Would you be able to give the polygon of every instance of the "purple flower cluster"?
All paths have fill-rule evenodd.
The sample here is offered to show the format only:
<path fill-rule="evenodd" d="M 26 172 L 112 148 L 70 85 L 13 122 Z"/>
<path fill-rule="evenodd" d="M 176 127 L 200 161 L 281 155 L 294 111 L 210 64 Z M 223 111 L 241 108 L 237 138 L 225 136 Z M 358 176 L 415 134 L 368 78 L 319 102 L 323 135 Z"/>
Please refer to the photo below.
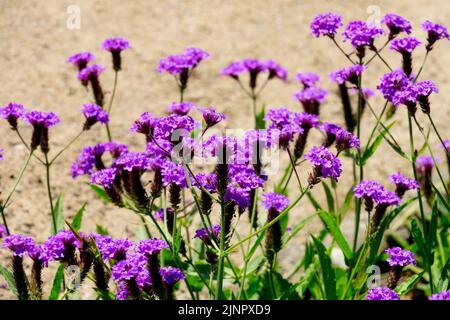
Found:
<path fill-rule="evenodd" d="M 286 108 L 283 107 L 278 109 L 270 109 L 265 116 L 264 121 L 271 121 L 267 129 L 268 139 L 268 144 L 271 145 L 278 140 L 279 145 L 284 148 L 288 148 L 289 142 L 293 141 L 295 134 L 300 134 L 304 131 L 299 124 L 294 121 L 294 114 Z"/>
<path fill-rule="evenodd" d="M 137 253 L 144 255 L 150 256 L 154 256 L 159 254 L 163 249 L 168 248 L 169 248 L 168 244 L 163 240 L 155 238 L 151 239 L 141 240 L 138 244 L 136 249 Z"/>
<path fill-rule="evenodd" d="M 400 202 L 400 198 L 396 194 L 385 189 L 386 188 L 376 181 L 370 180 L 363 180 L 353 188 L 353 190 L 356 198 L 363 198 L 367 201 L 372 201 L 376 204 L 380 206 L 398 205 Z"/>
<path fill-rule="evenodd" d="M 400 299 L 397 293 L 386 287 L 378 287 L 376 288 L 370 289 L 367 295 L 366 296 L 366 300 L 400 300 Z"/>
<path fill-rule="evenodd" d="M 319 126 L 319 117 L 316 115 L 311 114 L 304 112 L 302 113 L 294 113 L 293 116 L 293 122 L 300 126 L 303 130 L 307 129 L 314 128 Z"/>
<path fill-rule="evenodd" d="M 422 44 L 421 43 L 417 38 L 410 36 L 412 37 L 408 37 L 395 39 L 391 42 L 390 49 L 398 52 L 402 54 L 412 53 L 416 47 L 417 47 Z"/>
<path fill-rule="evenodd" d="M 347 81 L 357 86 L 359 77 L 366 68 L 367 67 L 357 64 L 352 66 L 335 71 L 330 73 L 330 79 L 335 82 L 341 85 L 345 83 Z"/>
<path fill-rule="evenodd" d="M 435 42 L 439 40 L 444 39 L 450 40 L 450 36 L 448 32 L 447 28 L 442 25 L 437 24 L 433 23 L 432 22 L 427 20 L 427 21 L 423 22 L 422 27 L 422 29 L 426 32 L 428 37 L 427 38 L 428 42 L 427 49 L 428 51 L 432 50 L 432 47 Z"/>
<path fill-rule="evenodd" d="M 245 59 L 240 61 L 235 61 L 231 63 L 221 71 L 221 75 L 228 76 L 233 78 L 238 79 L 242 73 L 249 73 L 255 77 L 260 73 L 267 71 L 269 75 L 268 76 L 269 79 L 276 77 L 282 80 L 287 80 L 287 71 L 278 64 L 274 60 L 262 61 L 255 59 Z"/>
<path fill-rule="evenodd" d="M 417 171 L 421 173 L 423 173 L 428 172 L 432 170 L 435 164 L 432 156 L 428 156 L 422 155 L 423 156 L 419 156 L 416 160 L 416 163 Z"/>
<path fill-rule="evenodd" d="M 17 128 L 17 120 L 22 117 L 25 113 L 25 109 L 23 105 L 11 102 L 7 105 L 3 107 L 0 107 L 0 116 L 8 121 L 8 122 L 13 129 Z"/>
<path fill-rule="evenodd" d="M 223 120 L 227 119 L 226 118 L 225 114 L 217 112 L 214 108 L 215 107 L 211 107 L 207 108 L 201 109 L 202 115 L 207 127 L 207 128 L 211 127 L 215 125 Z"/>
<path fill-rule="evenodd" d="M 95 64 L 88 66 L 81 70 L 78 75 L 78 79 L 81 81 L 87 81 L 91 79 L 92 78 L 97 78 L 104 70 L 105 72 L 105 67 L 99 64 Z"/>
<path fill-rule="evenodd" d="M 220 225 L 213 225 L 213 226 L 207 229 L 205 228 L 197 229 L 193 238 L 197 238 L 203 241 L 210 240 L 209 234 L 213 236 L 213 238 L 217 239 L 220 233 L 221 227 L 220 229 Z"/>
<path fill-rule="evenodd" d="M 193 185 L 198 187 L 198 188 L 202 187 L 211 193 L 216 191 L 217 185 L 217 177 L 215 173 L 205 174 L 207 173 L 199 173 L 196 175 L 196 179 L 192 181 Z"/>
<path fill-rule="evenodd" d="M 326 140 L 324 144 L 325 147 L 330 147 L 335 141 L 336 147 L 339 153 L 347 149 L 353 148 L 358 149 L 360 148 L 360 142 L 358 138 L 351 133 L 342 128 L 335 124 L 326 122 L 320 126 L 320 129 L 324 131 L 326 135 Z"/>
<path fill-rule="evenodd" d="M 338 29 L 343 25 L 341 20 L 341 16 L 330 12 L 331 13 L 320 14 L 316 16 L 313 20 L 310 25 L 311 33 L 316 37 L 324 36 L 333 37 L 336 35 Z"/>
<path fill-rule="evenodd" d="M 119 168 L 130 172 L 134 170 L 143 171 L 148 170 L 151 166 L 151 161 L 150 157 L 146 154 L 141 152 L 128 152 L 123 154 L 115 161 L 115 165 Z"/>
<path fill-rule="evenodd" d="M 390 266 L 398 266 L 402 267 L 406 266 L 410 264 L 416 265 L 416 261 L 415 260 L 414 255 L 411 251 L 405 250 L 403 250 L 399 247 L 391 247 L 393 248 L 386 249 L 385 252 L 391 256 L 387 259 L 387 261 Z"/>
<path fill-rule="evenodd" d="M 106 189 L 109 189 L 113 187 L 118 171 L 116 168 L 105 168 L 107 169 L 102 169 L 93 173 L 92 174 L 90 180 L 92 184 L 95 184 L 101 186 Z"/>
<path fill-rule="evenodd" d="M 59 123 L 60 121 L 56 114 L 52 112 L 44 112 L 35 110 L 27 112 L 24 116 L 24 121 L 29 123 L 34 126 L 39 126 L 47 128 L 49 128 Z"/>
<path fill-rule="evenodd" d="M 123 51 L 131 47 L 129 41 L 123 38 L 119 37 L 114 37 L 116 38 L 109 38 L 105 40 L 102 44 L 102 49 L 112 52 L 118 52 Z"/>
<path fill-rule="evenodd" d="M 169 160 L 163 162 L 161 169 L 162 179 L 164 186 L 167 186 L 171 184 L 174 184 L 182 188 L 187 187 L 187 182 L 185 172 L 183 165 L 175 163 Z M 191 180 L 192 182 L 192 177 Z"/>
<path fill-rule="evenodd" d="M 301 72 L 296 74 L 295 79 L 297 82 L 301 83 L 304 87 L 305 88 L 314 86 L 316 83 L 320 81 L 320 76 L 317 74 L 313 72 Z"/>
<path fill-rule="evenodd" d="M 385 32 L 380 28 L 373 24 L 363 21 L 353 21 L 348 24 L 343 32 L 344 40 L 348 40 L 351 42 L 352 46 L 358 49 L 363 48 L 367 46 L 372 48 L 375 38 L 380 36 Z"/>
<path fill-rule="evenodd" d="M 112 276 L 114 280 L 118 285 L 118 290 L 116 295 L 119 300 L 126 300 L 133 292 L 135 286 L 138 289 L 143 289 L 151 285 L 151 279 L 147 267 L 147 259 L 143 255 L 139 254 L 130 254 L 126 260 L 122 260 L 115 264 L 112 268 Z M 130 287 L 133 287 L 133 290 L 130 290 Z"/>
<path fill-rule="evenodd" d="M 173 285 L 177 282 L 181 280 L 185 279 L 184 273 L 180 270 L 180 269 L 169 266 L 170 267 L 162 267 L 160 270 L 160 274 L 162 278 L 164 283 L 168 285 Z"/>
<path fill-rule="evenodd" d="M 169 112 L 179 115 L 187 115 L 194 107 L 195 109 L 195 105 L 189 102 L 173 102 L 168 108 Z"/>
<path fill-rule="evenodd" d="M 162 73 L 165 72 L 169 73 L 173 75 L 178 75 L 184 72 L 187 72 L 187 70 L 195 68 L 201 61 L 209 57 L 209 54 L 201 49 L 197 48 L 188 48 L 181 54 L 169 55 L 168 57 L 161 59 L 159 64 L 158 71 Z"/>
<path fill-rule="evenodd" d="M 122 239 L 112 239 L 111 237 L 103 235 L 98 235 L 96 234 L 92 236 L 95 238 L 97 246 L 104 260 L 124 260 L 134 247 L 134 242 L 126 238 Z"/>
<path fill-rule="evenodd" d="M 35 247 L 36 246 L 34 241 L 31 237 L 27 236 L 24 236 L 16 234 L 12 234 L 8 236 L 3 240 L 2 247 L 7 248 L 12 251 L 14 255 L 21 257 L 25 256 L 24 255 L 34 251 Z"/>
<path fill-rule="evenodd" d="M 266 193 L 262 194 L 263 199 L 262 201 L 264 206 L 267 210 L 271 210 L 272 209 L 278 212 L 281 212 L 288 207 L 289 203 L 290 203 L 287 197 L 284 195 L 272 192 L 270 193 Z"/>
<path fill-rule="evenodd" d="M 304 104 L 308 104 L 313 103 L 321 104 L 325 102 L 325 97 L 326 97 L 328 93 L 327 91 L 323 89 L 318 87 L 313 86 L 305 89 L 294 94 L 294 98 L 298 101 Z"/>
<path fill-rule="evenodd" d="M 389 177 L 389 180 L 396 185 L 396 192 L 399 197 L 401 197 L 405 192 L 409 190 L 417 189 L 420 187 L 419 186 L 416 180 L 412 178 L 408 178 L 406 177 L 402 174 L 398 172 L 393 174 Z"/>
<path fill-rule="evenodd" d="M 93 54 L 89 52 L 81 52 L 70 56 L 67 60 L 67 62 L 72 64 L 77 67 L 80 72 L 83 69 L 87 66 L 89 62 L 93 61 L 95 58 Z"/>
<path fill-rule="evenodd" d="M 385 99 L 391 102 L 397 101 L 396 95 L 410 85 L 410 82 L 404 71 L 400 69 L 398 69 L 391 72 L 383 75 L 377 88 L 383 95 Z"/>
<path fill-rule="evenodd" d="M 410 34 L 412 29 L 411 23 L 407 20 L 399 15 L 395 14 L 387 14 L 381 19 L 381 23 L 383 23 L 387 26 L 390 31 L 389 37 L 392 39 L 394 37 L 398 34 L 402 32 L 404 32 L 408 34 Z"/>
<path fill-rule="evenodd" d="M 66 230 L 65 231 L 61 231 L 54 235 L 50 237 L 45 241 L 44 246 L 48 256 L 49 261 L 58 260 L 62 260 L 68 257 L 66 255 L 67 251 L 67 247 L 73 248 L 73 249 L 81 247 L 81 243 L 79 239 L 74 235 L 72 231 Z"/>
<path fill-rule="evenodd" d="M 315 146 L 303 157 L 310 161 L 318 175 L 324 178 L 330 177 L 337 181 L 340 176 L 342 172 L 342 165 L 339 159 L 334 155 L 326 148 L 322 146 Z"/>
<path fill-rule="evenodd" d="M 450 300 L 450 290 L 442 291 L 442 292 L 431 295 L 428 299 L 431 300 Z"/>
<path fill-rule="evenodd" d="M 99 122 L 105 124 L 109 122 L 109 117 L 108 113 L 99 106 L 95 104 L 84 104 L 82 110 L 82 114 L 85 116 L 86 120 L 85 128 L 89 128 L 90 127 L 97 122 Z"/>

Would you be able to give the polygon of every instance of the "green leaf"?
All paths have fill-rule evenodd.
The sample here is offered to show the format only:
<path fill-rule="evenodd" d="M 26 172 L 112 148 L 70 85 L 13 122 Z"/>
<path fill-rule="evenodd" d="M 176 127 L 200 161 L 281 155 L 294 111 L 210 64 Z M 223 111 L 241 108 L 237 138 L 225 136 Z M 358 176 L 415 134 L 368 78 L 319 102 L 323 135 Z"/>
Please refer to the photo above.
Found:
<path fill-rule="evenodd" d="M 409 278 L 405 281 L 398 285 L 395 291 L 401 296 L 403 296 L 405 295 L 414 288 L 416 284 L 420 281 L 423 276 L 425 272 L 424 271 L 419 274 L 417 274 Z"/>
<path fill-rule="evenodd" d="M 289 300 L 299 300 L 300 298 L 297 292 L 293 291 L 291 293 L 290 288 L 294 287 L 290 282 L 283 278 L 281 274 L 275 271 L 268 271 L 263 274 L 262 277 L 263 286 L 260 289 L 260 298 L 265 300 L 270 299 L 276 299 L 281 298 Z M 272 291 L 275 291 L 275 298 Z M 272 289 L 272 283 L 273 285 L 273 290 Z M 288 294 L 285 293 L 288 292 Z"/>
<path fill-rule="evenodd" d="M 60 264 L 58 268 L 54 278 L 52 287 L 51 292 L 49 298 L 49 300 L 57 300 L 60 292 L 61 292 L 61 288 L 64 276 L 64 265 L 62 264 Z"/>
<path fill-rule="evenodd" d="M 56 222 L 56 232 L 52 234 L 54 234 L 60 231 L 65 229 L 65 225 L 63 209 L 63 197 L 61 192 L 58 196 L 54 210 L 55 218 Z M 51 229 L 54 231 L 53 229 L 53 228 Z"/>
<path fill-rule="evenodd" d="M 3 276 L 7 284 L 9 289 L 14 295 L 18 296 L 17 288 L 16 287 L 14 277 L 12 273 L 6 268 L 4 266 L 0 266 L 0 272 Z"/>
<path fill-rule="evenodd" d="M 78 211 L 74 217 L 71 223 L 71 226 L 75 231 L 79 231 L 81 227 L 83 215 L 87 204 L 85 202 L 80 209 Z"/>
<path fill-rule="evenodd" d="M 339 211 L 339 216 L 342 218 L 347 213 L 354 195 L 353 191 L 353 187 L 351 187 L 349 191 L 347 193 L 342 206 Z"/>
<path fill-rule="evenodd" d="M 422 232 L 419 227 L 417 222 L 414 218 L 411 223 L 411 233 L 412 237 L 418 248 L 423 258 L 424 262 L 426 265 L 430 265 L 430 259 L 427 245 L 423 236 Z"/>
<path fill-rule="evenodd" d="M 337 300 L 335 272 L 332 266 L 331 260 L 329 256 L 326 251 L 326 249 L 322 243 L 313 236 L 312 236 L 319 258 L 320 264 L 321 266 L 323 283 L 325 290 L 326 300 Z"/>
<path fill-rule="evenodd" d="M 399 145 L 395 144 L 395 143 L 390 141 L 387 137 L 384 136 L 385 141 L 388 142 L 388 143 L 393 150 L 398 154 L 404 158 L 411 162 L 411 160 L 408 154 L 403 151 Z"/>
<path fill-rule="evenodd" d="M 91 188 L 97 195 L 98 196 L 105 201 L 109 203 L 111 200 L 109 196 L 106 193 L 103 188 L 100 187 L 96 185 L 92 184 L 90 186 Z"/>
<path fill-rule="evenodd" d="M 98 224 L 96 224 L 96 233 L 100 234 L 101 235 L 109 235 L 109 234 L 108 230 L 104 227 Z"/>
<path fill-rule="evenodd" d="M 334 199 L 332 193 L 330 189 L 326 183 L 324 179 L 321 183 L 325 192 L 327 202 L 328 210 L 329 212 L 333 213 L 335 212 Z"/>
<path fill-rule="evenodd" d="M 204 285 L 203 281 L 202 280 L 198 274 L 194 273 L 190 274 L 187 274 L 186 276 L 186 280 L 189 284 L 190 288 L 195 292 L 199 292 L 203 289 Z"/>
<path fill-rule="evenodd" d="M 347 260 L 351 261 L 353 258 L 353 252 L 345 238 L 342 233 L 336 220 L 334 216 L 327 212 L 319 209 L 318 213 L 321 219 L 330 233 L 336 241 L 339 246 Z"/>
<path fill-rule="evenodd" d="M 282 240 L 283 246 L 284 247 L 293 237 L 311 221 L 315 216 L 315 214 L 313 214 L 309 216 L 302 220 L 293 227 L 290 233 L 284 233 Z"/>
<path fill-rule="evenodd" d="M 437 238 L 437 234 L 439 211 L 438 212 L 437 202 L 435 202 L 432 209 L 432 214 L 428 232 L 428 239 L 427 243 L 428 245 L 429 251 L 433 251 Z"/>
<path fill-rule="evenodd" d="M 395 120 L 385 128 L 387 129 L 383 129 L 378 135 L 371 145 L 365 149 L 361 157 L 360 162 L 361 165 L 364 165 L 371 156 L 375 153 L 388 130 L 395 124 Z"/>
<path fill-rule="evenodd" d="M 260 112 L 256 114 L 256 129 L 264 129 L 266 128 L 266 124 L 264 120 L 265 114 L 265 106 L 264 104 L 261 108 Z"/>
<path fill-rule="evenodd" d="M 306 194 L 311 203 L 316 210 L 317 210 L 321 209 L 322 211 L 322 207 L 320 205 L 311 193 L 309 190 Z"/>
<path fill-rule="evenodd" d="M 298 283 L 294 287 L 295 291 L 299 294 L 300 298 L 304 298 L 304 295 L 309 286 L 310 283 L 317 271 L 319 266 L 319 261 L 316 256 L 314 260 L 305 271 L 304 275 L 302 277 Z"/>

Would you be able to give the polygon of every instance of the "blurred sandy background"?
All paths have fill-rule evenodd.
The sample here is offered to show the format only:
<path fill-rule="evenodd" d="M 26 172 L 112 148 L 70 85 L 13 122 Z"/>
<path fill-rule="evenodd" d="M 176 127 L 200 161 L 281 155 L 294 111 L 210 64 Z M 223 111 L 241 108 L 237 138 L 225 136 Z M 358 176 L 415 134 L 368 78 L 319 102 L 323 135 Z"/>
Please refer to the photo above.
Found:
<path fill-rule="evenodd" d="M 250 102 L 233 80 L 218 76 L 219 70 L 233 60 L 249 57 L 275 60 L 289 71 L 289 82 L 271 81 L 264 91 L 261 101 L 268 106 L 287 106 L 292 110 L 301 110 L 300 105 L 293 100 L 292 94 L 301 88 L 292 79 L 297 71 L 316 71 L 322 78 L 321 86 L 331 91 L 321 110 L 321 120 L 344 123 L 336 86 L 328 80 L 329 72 L 348 65 L 346 61 L 328 39 L 316 39 L 310 35 L 309 25 L 315 14 L 332 11 L 342 14 L 344 25 L 352 20 L 379 18 L 387 13 L 399 13 L 412 22 L 415 36 L 424 41 L 426 37 L 419 25 L 426 19 L 449 26 L 450 2 L 445 0 L 433 1 L 302 1 L 298 0 L 258 1 L 175 1 L 137 0 L 131 1 L 53 0 L 43 1 L 21 0 L 0 0 L 0 106 L 12 101 L 21 103 L 27 108 L 55 111 L 63 122 L 51 130 L 51 148 L 53 153 L 79 132 L 83 120 L 79 111 L 83 103 L 91 102 L 91 95 L 80 85 L 73 67 L 65 62 L 67 57 L 80 51 L 92 51 L 96 56 L 96 60 L 109 68 L 100 78 L 108 100 L 114 82 L 109 53 L 100 50 L 101 41 L 110 36 L 123 36 L 131 41 L 132 49 L 123 54 L 123 69 L 120 73 L 118 89 L 113 108 L 112 125 L 114 140 L 129 144 L 132 150 L 140 150 L 144 146 L 142 137 L 130 135 L 127 129 L 144 110 L 160 115 L 179 96 L 172 76 L 156 72 L 159 59 L 171 53 L 178 53 L 188 46 L 200 47 L 211 54 L 211 58 L 201 63 L 190 83 L 185 99 L 201 106 L 214 105 L 229 116 L 227 128 L 247 128 L 252 127 Z M 73 182 L 68 169 L 83 147 L 106 140 L 104 128 L 98 126 L 78 140 L 53 168 L 53 194 L 63 192 L 65 216 L 69 220 L 84 202 L 88 203 L 82 230 L 93 231 L 96 224 L 104 225 L 114 237 L 134 237 L 140 220 L 130 212 L 104 205 L 81 179 Z M 29 234 L 41 242 L 50 232 L 50 216 L 44 185 L 44 168 L 33 160 L 6 215 L 13 232 Z M 432 113 L 440 132 L 448 138 L 450 87 L 448 68 L 450 61 L 449 41 L 437 43 L 421 76 L 437 83 L 441 93 L 432 97 Z M 0 148 L 4 148 L 5 159 L 0 166 L 0 186 L 3 194 L 9 191 L 28 153 L 4 121 L 0 125 Z M 366 177 L 387 182 L 387 176 L 397 170 L 409 173 L 409 164 L 386 146 L 382 146 L 365 170 Z M 281 256 L 287 270 L 298 259 L 307 232 L 303 230 Z M 403 108 L 397 114 L 393 134 L 408 151 L 407 122 Z M 365 75 L 364 86 L 374 88 L 382 74 L 389 70 L 376 59 Z M 305 200 L 291 213 L 291 224 L 314 211 Z M 340 183 L 340 196 L 344 195 L 351 184 L 351 164 L 347 161 L 344 166 L 345 176 Z M 366 111 L 363 121 L 363 145 L 374 123 L 374 117 Z M 80 11 L 80 29 L 68 29 L 67 22 L 74 9 Z M 386 50 L 383 55 L 394 67 L 400 66 L 401 57 Z M 423 46 L 414 53 L 415 71 L 424 57 Z M 350 216 L 344 223 L 346 235 L 353 237 L 353 220 Z M 383 101 L 379 95 L 371 102 L 377 112 L 381 111 Z M 21 129 L 28 140 L 31 130 L 24 124 Z M 0 250 L 0 263 L 5 263 L 5 250 Z M 320 133 L 314 133 L 311 141 L 320 141 Z M 307 230 L 313 231 L 321 228 L 318 222 Z M 301 176 L 306 177 L 309 167 L 304 165 Z M 0 297 L 10 297 L 5 290 L 0 289 Z M 421 135 L 416 131 L 418 146 L 422 143 Z M 316 188 L 315 193 L 321 198 L 322 188 Z M 438 146 L 435 135 L 431 134 L 433 145 Z"/>

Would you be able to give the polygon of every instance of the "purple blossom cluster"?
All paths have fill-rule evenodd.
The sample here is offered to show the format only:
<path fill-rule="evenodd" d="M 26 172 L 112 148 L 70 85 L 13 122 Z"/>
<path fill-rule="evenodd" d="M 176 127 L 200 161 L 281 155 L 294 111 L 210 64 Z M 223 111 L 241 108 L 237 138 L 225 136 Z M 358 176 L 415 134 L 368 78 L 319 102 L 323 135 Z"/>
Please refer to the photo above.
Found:
<path fill-rule="evenodd" d="M 410 36 L 412 37 L 399 38 L 395 39 L 391 42 L 390 49 L 398 52 L 402 54 L 406 54 L 407 53 L 411 54 L 414 50 L 417 47 L 421 45 L 421 43 L 417 38 Z"/>
<path fill-rule="evenodd" d="M 221 228 L 220 225 L 213 225 L 213 226 L 207 229 L 205 228 L 201 228 L 197 230 L 196 230 L 195 234 L 193 238 L 197 238 L 203 241 L 210 240 L 210 234 L 213 238 L 217 239 L 220 233 Z"/>
<path fill-rule="evenodd" d="M 387 14 L 381 19 L 381 23 L 384 23 L 388 28 L 390 32 L 389 37 L 393 38 L 398 34 L 402 32 L 406 32 L 404 33 L 410 34 L 412 29 L 411 23 L 407 20 L 399 15 L 390 13 L 391 14 Z"/>
<path fill-rule="evenodd" d="M 287 197 L 281 194 L 280 194 L 272 192 L 270 193 L 266 193 L 262 194 L 263 199 L 262 201 L 265 208 L 269 210 L 273 209 L 274 210 L 278 212 L 281 212 L 288 207 L 289 203 L 289 201 Z"/>
<path fill-rule="evenodd" d="M 432 300 L 450 300 L 450 290 L 445 290 L 441 292 L 432 295 L 427 299 Z"/>
<path fill-rule="evenodd" d="M 211 127 L 215 125 L 223 120 L 227 119 L 226 118 L 225 114 L 217 112 L 214 107 L 211 107 L 207 108 L 201 109 L 202 114 L 207 128 Z"/>
<path fill-rule="evenodd" d="M 99 64 L 94 64 L 89 66 L 88 66 L 81 70 L 78 75 L 78 79 L 81 81 L 87 81 L 92 79 L 93 78 L 98 78 L 99 75 L 104 71 L 105 71 L 105 67 Z"/>
<path fill-rule="evenodd" d="M 7 248 L 12 251 L 13 254 L 17 256 L 22 257 L 27 254 L 34 251 L 35 247 L 36 246 L 34 241 L 31 237 L 27 236 L 24 236 L 16 234 L 12 234 L 8 236 L 3 240 L 2 247 Z"/>
<path fill-rule="evenodd" d="M 318 175 L 324 178 L 330 177 L 337 182 L 342 172 L 342 165 L 340 160 L 332 153 L 326 148 L 322 146 L 315 146 L 303 157 L 310 161 Z"/>
<path fill-rule="evenodd" d="M 319 82 L 320 81 L 320 77 L 317 73 L 311 72 L 299 72 L 301 73 L 297 73 L 295 77 L 295 80 L 300 83 L 304 86 L 304 88 L 315 86 L 315 84 Z"/>
<path fill-rule="evenodd" d="M 248 73 L 252 76 L 256 78 L 257 75 L 262 72 L 267 72 L 269 80 L 270 79 L 275 77 L 285 81 L 287 78 L 287 71 L 278 64 L 274 60 L 262 61 L 255 59 L 243 59 L 245 60 L 231 62 L 228 66 L 222 69 L 221 75 L 225 76 L 229 76 L 233 78 L 238 79 L 240 75 L 244 73 Z"/>
<path fill-rule="evenodd" d="M 114 37 L 116 38 L 109 38 L 105 40 L 102 44 L 102 49 L 112 52 L 118 52 L 123 51 L 131 47 L 129 41 L 123 38 L 119 37 Z"/>
<path fill-rule="evenodd" d="M 324 36 L 333 37 L 337 34 L 337 30 L 343 25 L 341 20 L 341 16 L 331 12 L 317 15 L 313 20 L 310 25 L 311 33 L 316 37 Z"/>
<path fill-rule="evenodd" d="M 410 264 L 416 265 L 416 260 L 415 262 L 414 254 L 410 251 L 401 249 L 400 247 L 391 247 L 393 248 L 386 249 L 385 252 L 391 256 L 387 259 L 387 261 L 390 266 L 398 266 L 402 267 L 406 266 Z"/>
<path fill-rule="evenodd" d="M 367 201 L 371 201 L 380 206 L 398 205 L 400 202 L 400 198 L 393 192 L 386 190 L 385 187 L 376 181 L 370 180 L 363 180 L 353 188 L 353 190 L 356 198 L 363 198 Z"/>
<path fill-rule="evenodd" d="M 427 31 L 427 38 L 428 42 L 427 49 L 428 51 L 432 50 L 432 47 L 435 42 L 439 40 L 444 39 L 450 40 L 450 36 L 446 27 L 442 25 L 433 23 L 433 22 L 426 20 L 426 21 L 422 23 L 422 28 L 426 33 Z"/>
<path fill-rule="evenodd" d="M 343 33 L 344 41 L 349 40 L 353 47 L 357 48 L 372 47 L 375 39 L 383 34 L 384 34 L 384 30 L 377 26 L 373 24 L 369 23 L 365 21 L 353 21 L 348 24 L 345 29 Z"/>
<path fill-rule="evenodd" d="M 401 197 L 405 192 L 409 190 L 417 189 L 420 187 L 419 186 L 416 180 L 412 178 L 408 178 L 406 177 L 402 174 L 398 172 L 391 175 L 389 178 L 390 181 L 395 184 L 396 188 L 396 192 L 399 197 Z"/>
<path fill-rule="evenodd" d="M 195 105 L 189 102 L 173 102 L 168 108 L 169 112 L 179 115 L 184 116 L 182 115 L 187 115 L 191 110 L 195 108 Z"/>
<path fill-rule="evenodd" d="M 366 300 L 400 300 L 400 299 L 397 293 L 386 287 L 378 287 L 376 288 L 370 289 L 367 295 L 366 296 Z"/>
<path fill-rule="evenodd" d="M 170 267 L 162 267 L 160 270 L 160 274 L 162 278 L 164 283 L 168 285 L 173 285 L 177 282 L 181 280 L 184 280 L 185 278 L 184 274 L 180 269 L 169 266 Z"/>
<path fill-rule="evenodd" d="M 24 121 L 28 123 L 29 123 L 35 127 L 38 126 L 42 127 L 49 128 L 59 123 L 61 121 L 60 120 L 56 114 L 52 112 L 44 112 L 36 110 L 34 110 L 26 113 L 25 113 L 24 117 Z"/>
<path fill-rule="evenodd" d="M 15 103 L 11 102 L 6 105 L 7 106 L 0 107 L 0 116 L 5 119 L 7 120 L 11 127 L 11 128 L 16 129 L 17 127 L 17 121 L 24 115 L 26 111 L 22 104 Z"/>
<path fill-rule="evenodd" d="M 358 86 L 358 81 L 359 77 L 366 68 L 367 67 L 357 64 L 352 66 L 335 71 L 330 73 L 330 79 L 340 85 L 344 84 L 347 81 L 356 86 Z"/>
<path fill-rule="evenodd" d="M 209 54 L 201 49 L 197 48 L 187 48 L 182 54 L 178 54 L 170 55 L 168 57 L 161 59 L 159 64 L 158 71 L 162 73 L 165 72 L 169 73 L 173 75 L 178 75 L 196 67 L 201 61 L 209 57 Z"/>
<path fill-rule="evenodd" d="M 314 103 L 321 104 L 325 102 L 325 99 L 328 93 L 327 91 L 321 88 L 313 86 L 312 86 L 305 89 L 294 94 L 295 99 L 303 104 L 309 104 Z"/>
<path fill-rule="evenodd" d="M 72 64 L 77 67 L 80 72 L 83 69 L 87 66 L 89 62 L 91 62 L 96 59 L 95 58 L 93 54 L 89 52 L 81 52 L 70 56 L 67 60 L 67 62 Z"/>

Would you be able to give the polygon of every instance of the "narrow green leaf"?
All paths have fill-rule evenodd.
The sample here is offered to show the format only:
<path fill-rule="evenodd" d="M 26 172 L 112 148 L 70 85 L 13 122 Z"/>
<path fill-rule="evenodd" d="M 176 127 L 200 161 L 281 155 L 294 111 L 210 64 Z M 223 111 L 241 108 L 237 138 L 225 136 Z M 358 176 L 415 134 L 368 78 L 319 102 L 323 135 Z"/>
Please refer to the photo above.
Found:
<path fill-rule="evenodd" d="M 65 265 L 61 264 L 60 265 L 58 268 L 54 278 L 52 287 L 51 292 L 49 298 L 49 300 L 57 300 L 59 295 L 61 291 L 61 288 L 64 276 L 64 266 Z"/>
<path fill-rule="evenodd" d="M 107 202 L 111 202 L 110 198 L 106 193 L 103 188 L 100 187 L 96 185 L 91 184 L 93 185 L 90 185 L 91 189 L 103 200 Z"/>
<path fill-rule="evenodd" d="M 321 183 L 325 193 L 327 202 L 328 210 L 331 213 L 335 213 L 334 199 L 332 193 L 330 189 L 326 183 L 324 179 Z"/>
<path fill-rule="evenodd" d="M 65 226 L 65 223 L 63 209 L 63 197 L 61 192 L 58 196 L 54 210 L 56 222 L 56 229 L 57 227 L 56 233 L 62 230 L 64 230 Z"/>
<path fill-rule="evenodd" d="M 306 194 L 311 203 L 316 210 L 317 210 L 321 209 L 322 211 L 322 208 L 318 202 L 311 193 L 311 192 L 308 191 Z"/>
<path fill-rule="evenodd" d="M 335 272 L 332 266 L 331 260 L 329 256 L 326 251 L 326 249 L 322 243 L 313 236 L 312 237 L 319 257 L 320 265 L 321 265 L 323 284 L 325 289 L 325 293 L 327 300 L 336 300 L 337 298 L 336 289 L 336 285 Z"/>
<path fill-rule="evenodd" d="M 387 132 L 395 123 L 395 121 L 394 121 L 385 128 L 387 129 L 383 129 L 378 135 L 371 145 L 365 149 L 361 157 L 360 162 L 361 165 L 364 165 L 367 161 L 376 151 L 381 143 Z"/>
<path fill-rule="evenodd" d="M 256 114 L 256 129 L 264 129 L 266 128 L 266 124 L 264 120 L 265 114 L 265 106 L 264 104 L 261 108 L 260 112 Z"/>
<path fill-rule="evenodd" d="M 351 187 L 349 191 L 347 193 L 341 208 L 340 208 L 339 212 L 339 216 L 342 218 L 347 213 L 351 203 L 353 199 L 354 194 L 353 192 L 353 188 Z"/>
<path fill-rule="evenodd" d="M 334 216 L 327 212 L 319 209 L 318 213 L 321 219 L 330 233 L 336 241 L 343 253 L 346 258 L 351 261 L 353 258 L 353 252 L 345 238 L 342 233 L 336 220 Z"/>
<path fill-rule="evenodd" d="M 311 263 L 307 269 L 306 269 L 304 274 L 300 280 L 297 285 L 295 285 L 293 289 L 299 294 L 300 298 L 304 298 L 304 295 L 309 286 L 310 283 L 318 269 L 319 265 L 319 261 L 316 257 L 313 263 Z"/>
<path fill-rule="evenodd" d="M 4 266 L 0 266 L 0 274 L 2 274 L 7 284 L 9 289 L 14 295 L 18 296 L 17 288 L 16 287 L 14 277 L 12 273 L 6 268 Z"/>
<path fill-rule="evenodd" d="M 437 202 L 435 202 L 432 209 L 432 214 L 428 232 L 428 239 L 427 244 L 430 252 L 434 249 L 437 238 L 437 234 L 438 222 L 439 213 L 437 205 Z"/>
<path fill-rule="evenodd" d="M 302 220 L 293 227 L 290 233 L 285 233 L 282 239 L 283 247 L 302 229 L 314 218 L 315 214 L 313 214 L 309 216 Z"/>
<path fill-rule="evenodd" d="M 420 281 L 423 276 L 425 272 L 421 272 L 420 274 L 417 274 L 409 278 L 405 281 L 398 285 L 395 291 L 401 296 L 403 296 L 405 295 L 414 288 L 416 284 Z"/>
<path fill-rule="evenodd" d="M 80 209 L 78 211 L 74 217 L 71 223 L 71 226 L 75 231 L 79 231 L 81 227 L 83 215 L 87 204 L 85 202 Z"/>
<path fill-rule="evenodd" d="M 419 227 L 417 222 L 414 218 L 411 223 L 411 233 L 412 237 L 418 248 L 423 258 L 425 264 L 428 265 L 430 261 L 429 257 L 428 248 L 424 238 L 422 232 Z"/>

